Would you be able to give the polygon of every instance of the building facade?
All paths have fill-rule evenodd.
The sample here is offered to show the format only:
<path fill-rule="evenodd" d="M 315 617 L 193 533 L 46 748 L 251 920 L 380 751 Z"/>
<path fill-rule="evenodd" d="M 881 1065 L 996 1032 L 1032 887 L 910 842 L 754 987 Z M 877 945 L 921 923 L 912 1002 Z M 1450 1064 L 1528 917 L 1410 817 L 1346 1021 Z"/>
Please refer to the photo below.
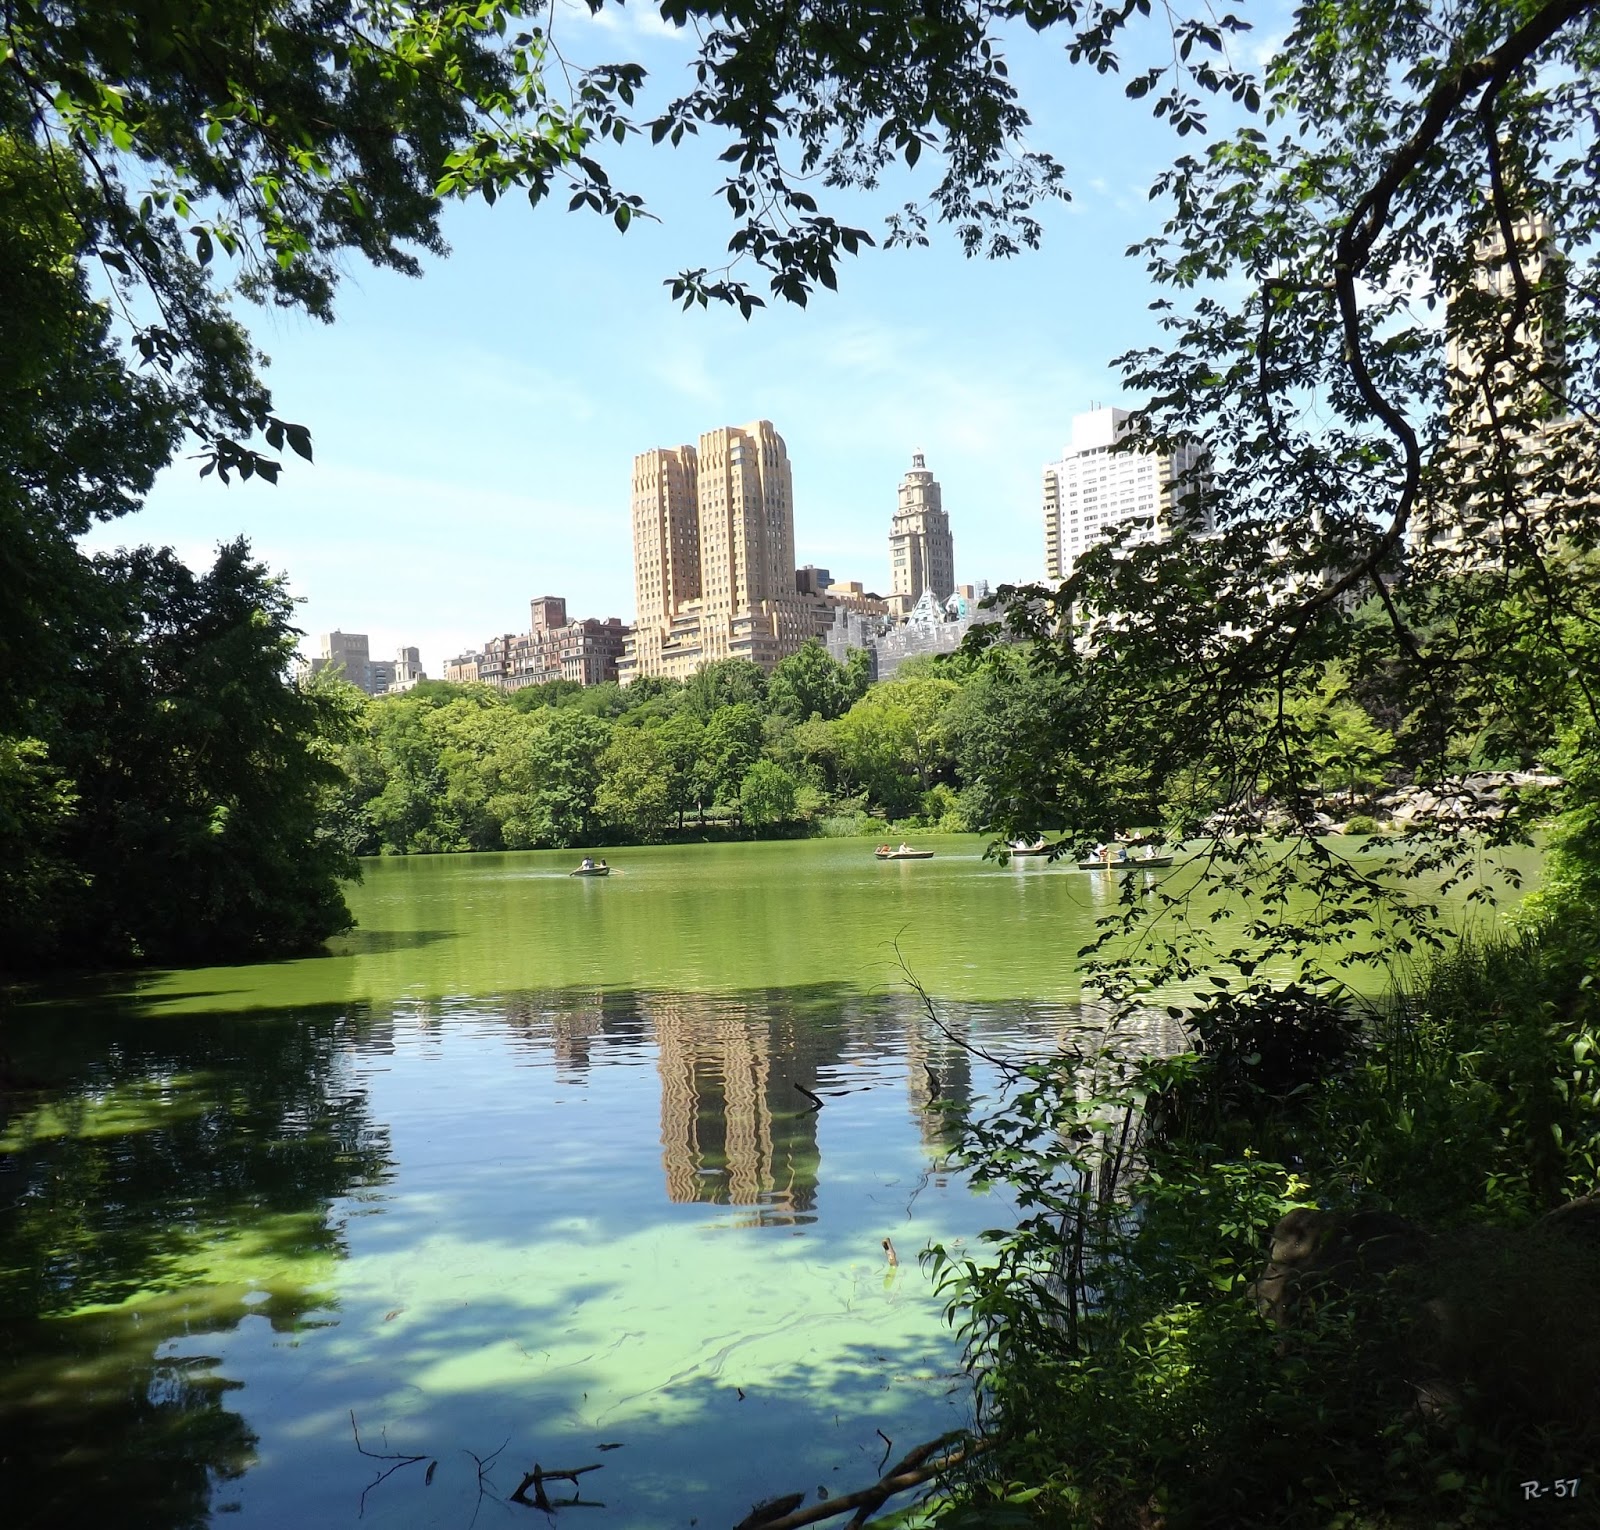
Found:
<path fill-rule="evenodd" d="M 507 692 L 560 679 L 588 686 L 618 679 L 618 665 L 630 630 L 617 618 L 568 619 L 564 597 L 542 596 L 531 600 L 529 631 L 489 638 L 480 650 L 470 651 L 446 662 L 445 679 L 459 683 L 485 683 Z"/>
<path fill-rule="evenodd" d="M 1112 450 L 1127 436 L 1129 411 L 1104 407 L 1073 417 L 1071 440 L 1060 461 L 1045 466 L 1043 493 L 1046 577 L 1056 582 L 1067 578 L 1084 550 L 1131 522 L 1139 539 L 1156 538 L 1178 518 L 1195 530 L 1209 529 L 1209 513 L 1187 502 L 1204 488 L 1203 457 L 1198 447 L 1184 445 L 1171 454 L 1139 453 Z"/>
<path fill-rule="evenodd" d="M 1509 535 L 1533 536 L 1552 545 L 1563 529 L 1566 506 L 1593 501 L 1597 483 L 1596 434 L 1588 422 L 1569 416 L 1565 401 L 1569 383 L 1565 345 L 1568 264 L 1549 218 L 1533 214 L 1514 221 L 1515 262 L 1501 233 L 1477 246 L 1472 282 L 1451 298 L 1446 349 L 1451 435 L 1444 477 L 1458 486 L 1454 495 L 1421 497 L 1407 528 L 1408 553 L 1431 573 L 1486 569 L 1503 563 Z M 1503 360 L 1508 307 L 1517 299 L 1518 274 L 1529 296 L 1523 321 L 1512 338 L 1514 361 Z"/>
<path fill-rule="evenodd" d="M 792 472 L 784 442 L 769 420 L 705 432 L 696 445 L 652 450 L 636 456 L 631 480 L 637 622 L 618 667 L 624 685 L 642 674 L 687 680 L 703 664 L 742 657 L 767 670 L 831 627 L 835 607 L 842 602 L 866 605 L 878 600 L 857 586 L 835 587 L 826 569 L 796 569 Z"/>
<path fill-rule="evenodd" d="M 890 530 L 891 607 L 897 616 L 906 616 L 929 589 L 943 603 L 955 589 L 953 543 L 947 516 L 943 508 L 941 486 L 927 468 L 923 452 L 914 452 L 912 465 L 899 484 L 897 505 Z"/>
<path fill-rule="evenodd" d="M 420 664 L 419 650 L 414 647 L 401 648 L 395 661 L 372 659 L 368 635 L 335 631 L 319 636 L 320 652 L 311 662 L 311 673 L 315 675 L 325 670 L 333 670 L 368 695 L 379 696 L 411 688 L 419 680 L 426 678 Z"/>
<path fill-rule="evenodd" d="M 420 650 L 413 645 L 399 649 L 394 666 L 394 676 L 389 686 L 390 695 L 410 691 L 419 682 L 427 678 L 420 661 Z"/>

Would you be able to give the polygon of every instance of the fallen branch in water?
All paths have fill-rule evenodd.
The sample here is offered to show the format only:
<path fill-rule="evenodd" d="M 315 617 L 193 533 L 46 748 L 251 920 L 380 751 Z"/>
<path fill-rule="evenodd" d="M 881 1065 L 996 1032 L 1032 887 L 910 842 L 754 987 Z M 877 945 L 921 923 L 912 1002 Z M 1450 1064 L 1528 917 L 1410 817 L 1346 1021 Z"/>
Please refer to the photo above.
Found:
<path fill-rule="evenodd" d="M 570 1470 L 545 1470 L 537 1462 L 532 1471 L 526 1473 L 518 1487 L 510 1496 L 511 1501 L 538 1508 L 547 1512 L 553 1512 L 554 1508 L 544 1491 L 544 1482 L 552 1480 L 565 1480 L 576 1484 L 579 1477 L 586 1473 L 601 1469 L 604 1463 L 597 1463 Z M 526 1495 L 526 1491 L 531 1485 L 535 1496 L 530 1500 Z"/>
<path fill-rule="evenodd" d="M 811 1090 L 798 1083 L 793 1083 L 795 1088 L 812 1102 L 812 1113 L 819 1111 L 824 1105 L 825 1101 Z"/>
<path fill-rule="evenodd" d="M 358 1512 L 358 1518 L 364 1517 L 365 1500 L 368 1494 L 389 1476 L 407 1466 L 430 1460 L 430 1465 L 425 1477 L 425 1486 L 430 1485 L 437 1462 L 432 1460 L 428 1454 L 379 1453 L 368 1450 L 362 1443 L 354 1410 L 349 1411 L 356 1445 L 359 1453 L 371 1459 L 395 1462 L 386 1470 L 381 1472 L 362 1492 Z"/>
<path fill-rule="evenodd" d="M 736 1526 L 734 1530 L 763 1530 L 786 1515 L 804 1501 L 806 1493 L 797 1493 L 756 1504 L 748 1515 Z"/>
<path fill-rule="evenodd" d="M 972 1440 L 961 1431 L 955 1431 L 916 1447 L 875 1484 L 851 1494 L 829 1499 L 806 1508 L 800 1508 L 773 1519 L 746 1518 L 742 1526 L 759 1526 L 761 1530 L 793 1530 L 854 1510 L 853 1526 L 862 1526 L 892 1496 L 927 1482 L 967 1460 L 988 1450 L 993 1442 L 988 1440 Z M 964 1438 L 967 1444 L 930 1461 L 931 1457 Z"/>

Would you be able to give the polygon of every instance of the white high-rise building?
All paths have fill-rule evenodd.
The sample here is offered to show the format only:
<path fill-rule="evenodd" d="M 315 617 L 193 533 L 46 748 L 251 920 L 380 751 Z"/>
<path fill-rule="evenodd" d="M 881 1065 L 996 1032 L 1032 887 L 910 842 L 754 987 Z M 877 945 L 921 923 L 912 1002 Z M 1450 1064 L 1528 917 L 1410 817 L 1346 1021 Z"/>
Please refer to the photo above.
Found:
<path fill-rule="evenodd" d="M 1044 468 L 1044 504 L 1047 578 L 1059 581 L 1068 577 L 1082 552 L 1123 524 L 1134 522 L 1142 539 L 1155 537 L 1179 515 L 1194 529 L 1208 529 L 1209 514 L 1184 505 L 1182 500 L 1203 487 L 1202 453 L 1197 446 L 1184 446 L 1169 454 L 1121 452 L 1111 450 L 1126 434 L 1130 411 L 1108 407 L 1073 416 L 1071 442 L 1060 460 Z"/>

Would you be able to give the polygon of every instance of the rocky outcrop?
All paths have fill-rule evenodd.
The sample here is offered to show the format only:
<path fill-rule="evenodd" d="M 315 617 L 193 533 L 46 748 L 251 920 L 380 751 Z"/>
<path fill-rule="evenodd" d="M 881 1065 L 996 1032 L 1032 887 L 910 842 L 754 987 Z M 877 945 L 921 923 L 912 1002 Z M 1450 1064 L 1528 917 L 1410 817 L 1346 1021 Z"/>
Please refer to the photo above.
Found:
<path fill-rule="evenodd" d="M 1600 1442 L 1600 1195 L 1563 1205 L 1527 1230 L 1485 1229 L 1440 1236 L 1390 1212 L 1297 1210 L 1284 1217 L 1274 1230 L 1268 1263 L 1252 1289 L 1261 1314 L 1282 1332 L 1282 1352 L 1316 1353 L 1320 1341 L 1331 1341 L 1345 1364 L 1388 1368 L 1398 1384 L 1411 1387 L 1419 1413 L 1436 1422 L 1470 1419 L 1497 1431 L 1553 1428 Z"/>
<path fill-rule="evenodd" d="M 1381 794 L 1369 801 L 1341 796 L 1314 798 L 1293 813 L 1285 804 L 1262 798 L 1241 799 L 1212 815 L 1204 824 L 1207 833 L 1284 835 L 1298 832 L 1337 833 L 1352 816 L 1373 817 L 1391 829 L 1404 832 L 1425 826 L 1469 829 L 1504 817 L 1519 794 L 1560 788 L 1563 778 L 1544 771 L 1481 771 L 1447 778 L 1430 786 L 1402 786 Z"/>
<path fill-rule="evenodd" d="M 1405 828 L 1420 823 L 1469 825 L 1503 817 L 1518 794 L 1532 790 L 1551 790 L 1562 785 L 1561 777 L 1539 771 L 1485 771 L 1449 778 L 1430 787 L 1417 786 L 1398 789 L 1375 799 L 1376 815 Z"/>

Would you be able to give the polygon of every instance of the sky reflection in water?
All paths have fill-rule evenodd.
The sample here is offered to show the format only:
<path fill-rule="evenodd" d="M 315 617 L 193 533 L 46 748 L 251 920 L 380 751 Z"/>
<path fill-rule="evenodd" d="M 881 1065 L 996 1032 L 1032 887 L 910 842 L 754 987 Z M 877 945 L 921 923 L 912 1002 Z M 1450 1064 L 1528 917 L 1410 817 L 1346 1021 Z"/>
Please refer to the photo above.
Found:
<path fill-rule="evenodd" d="M 964 1101 L 991 1082 L 906 999 L 820 989 L 734 996 L 555 994 L 373 1005 L 212 1020 L 139 1020 L 37 1041 L 28 1061 L 66 1084 L 13 1113 L 2 1142 L 22 1197 L 6 1218 L 5 1492 L 28 1524 L 60 1524 L 94 1501 L 102 1524 L 450 1524 L 516 1522 L 530 1511 L 478 1496 L 477 1457 L 498 1451 L 488 1482 L 503 1499 L 528 1467 L 605 1463 L 584 1485 L 611 1525 L 733 1524 L 759 1496 L 825 1485 L 842 1492 L 874 1477 L 888 1434 L 901 1449 L 967 1419 L 955 1348 L 915 1255 L 930 1238 L 967 1239 L 1008 1212 L 946 1170 L 949 1127 L 927 1107 L 931 1066 L 946 1096 Z M 1008 1016 L 957 1004 L 948 1024 L 1007 1046 L 1047 1044 L 1072 1015 L 1050 1007 Z M 367 1449 L 424 1456 L 362 1495 L 386 1466 L 356 1452 L 352 1411 Z M 903 1263 L 887 1268 L 883 1237 L 893 1237 Z M 813 1112 L 798 1083 L 828 1100 Z"/>
<path fill-rule="evenodd" d="M 968 1419 L 956 1348 L 916 1254 L 929 1240 L 966 1240 L 1012 1217 L 1003 1198 L 974 1196 L 946 1166 L 951 1127 L 928 1107 L 928 1067 L 958 1104 L 993 1092 L 993 1072 L 930 1024 L 897 967 L 897 942 L 954 1035 L 1012 1055 L 1048 1050 L 1081 1030 L 1075 955 L 1115 893 L 1095 876 L 1033 862 L 996 867 L 974 839 L 939 839 L 936 861 L 879 867 L 861 841 L 634 851 L 609 883 L 568 882 L 562 856 L 484 856 L 378 865 L 355 897 L 361 928 L 319 960 L 64 985 L 12 1010 L 5 1039 L 21 1089 L 0 1097 L 0 1483 L 8 1526 L 412 1526 L 531 1523 L 535 1511 L 503 1502 L 527 1468 L 602 1464 L 564 1519 L 601 1527 L 732 1526 L 756 1499 L 787 1491 L 847 1491 L 875 1478 L 890 1436 L 897 1452 Z M 369 1452 L 420 1455 L 410 1466 L 358 1453 L 351 1415 Z M 826 1098 L 816 1113 L 797 1084 Z"/>

